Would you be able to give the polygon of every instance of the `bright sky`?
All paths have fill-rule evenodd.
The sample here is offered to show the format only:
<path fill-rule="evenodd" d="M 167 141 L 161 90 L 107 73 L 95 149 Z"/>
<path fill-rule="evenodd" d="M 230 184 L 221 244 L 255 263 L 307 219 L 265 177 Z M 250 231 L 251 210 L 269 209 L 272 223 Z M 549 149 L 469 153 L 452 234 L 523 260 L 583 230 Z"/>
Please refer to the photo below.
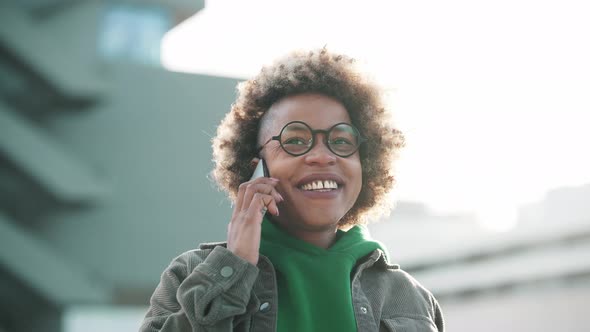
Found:
<path fill-rule="evenodd" d="M 412 1 L 238 1 L 216 0 L 206 2 L 206 8 L 167 34 L 163 42 L 162 59 L 165 66 L 173 70 L 246 78 L 255 74 L 262 65 L 293 49 L 328 46 L 332 50 L 344 52 L 363 61 L 376 78 L 388 88 L 398 123 L 410 141 L 400 164 L 398 198 L 424 202 L 439 213 L 476 211 L 484 222 L 493 219 L 497 228 L 508 227 L 517 205 L 541 199 L 547 190 L 557 187 L 590 183 L 590 60 L 590 2 L 583 0 L 507 0 L 485 1 L 461 0 L 435 1 L 416 0 Z M 506 220 L 504 225 L 498 224 L 498 220 Z"/>

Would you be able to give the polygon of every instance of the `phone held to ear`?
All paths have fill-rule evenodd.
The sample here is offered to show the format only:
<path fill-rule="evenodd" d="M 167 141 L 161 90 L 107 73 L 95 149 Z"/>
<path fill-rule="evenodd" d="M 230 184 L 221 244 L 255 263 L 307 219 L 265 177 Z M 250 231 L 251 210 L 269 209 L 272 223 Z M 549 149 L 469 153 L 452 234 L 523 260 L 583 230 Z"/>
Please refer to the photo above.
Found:
<path fill-rule="evenodd" d="M 261 158 L 258 163 L 256 167 L 250 180 L 253 180 L 260 177 L 268 177 L 270 176 L 265 162 L 264 159 Z"/>

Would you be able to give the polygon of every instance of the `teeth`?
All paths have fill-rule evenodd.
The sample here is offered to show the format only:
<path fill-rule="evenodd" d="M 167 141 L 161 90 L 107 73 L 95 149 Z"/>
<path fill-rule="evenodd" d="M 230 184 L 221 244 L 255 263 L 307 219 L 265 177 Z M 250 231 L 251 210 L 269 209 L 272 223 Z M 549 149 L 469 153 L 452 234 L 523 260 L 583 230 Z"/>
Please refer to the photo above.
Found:
<path fill-rule="evenodd" d="M 336 189 L 338 188 L 338 184 L 334 181 L 330 180 L 324 180 L 326 181 L 317 180 L 319 181 L 314 181 L 310 183 L 305 184 L 301 186 L 301 189 L 306 190 L 311 190 L 328 191 L 332 189 Z"/>

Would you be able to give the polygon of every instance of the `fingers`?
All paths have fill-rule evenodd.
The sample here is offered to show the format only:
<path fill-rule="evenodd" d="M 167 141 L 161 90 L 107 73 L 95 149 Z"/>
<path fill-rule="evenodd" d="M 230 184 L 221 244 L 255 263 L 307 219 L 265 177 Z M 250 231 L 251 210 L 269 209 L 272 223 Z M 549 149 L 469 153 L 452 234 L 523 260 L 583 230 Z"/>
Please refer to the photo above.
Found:
<path fill-rule="evenodd" d="M 273 215 L 278 216 L 279 212 L 277 204 L 284 200 L 275 188 L 278 183 L 277 179 L 261 177 L 247 182 L 240 185 L 232 218 L 228 226 L 228 249 L 237 255 L 245 259 L 254 265 L 258 262 L 261 232 L 261 224 L 264 215 L 267 211 Z"/>
<path fill-rule="evenodd" d="M 235 206 L 232 217 L 235 217 L 237 213 L 243 212 L 246 213 L 250 210 L 251 205 L 258 201 L 256 204 L 262 202 L 263 206 L 259 206 L 261 210 L 265 206 L 272 214 L 277 215 L 278 213 L 278 208 L 276 208 L 277 203 L 284 200 L 275 188 L 279 181 L 278 179 L 265 177 L 261 177 L 241 184 L 239 188 Z M 255 198 L 256 194 L 261 194 L 265 196 L 258 196 Z M 274 205 L 275 209 L 271 209 L 271 205 Z"/>
<path fill-rule="evenodd" d="M 255 193 L 252 200 L 250 205 L 246 212 L 247 216 L 248 216 L 246 220 L 260 220 L 264 215 L 267 211 L 276 216 L 278 216 L 279 212 L 277 204 L 273 196 L 259 193 Z"/>
<path fill-rule="evenodd" d="M 276 191 L 275 187 L 278 181 L 271 178 L 265 178 L 267 179 L 260 182 L 255 182 L 251 183 L 247 186 L 244 194 L 242 203 L 241 210 L 247 210 L 249 206 L 243 203 L 251 201 L 256 193 L 260 193 L 270 195 L 277 201 L 282 201 L 283 199 L 281 195 Z"/>
<path fill-rule="evenodd" d="M 244 196 L 249 188 L 252 190 L 251 186 L 259 187 L 262 185 L 268 185 L 274 187 L 278 183 L 278 179 L 265 177 L 261 177 L 256 179 L 245 182 L 241 184 L 238 189 L 238 195 L 236 199 L 236 210 L 241 211 L 243 208 Z M 269 193 L 269 190 L 262 190 L 262 192 Z M 253 194 L 253 192 L 250 193 Z"/>

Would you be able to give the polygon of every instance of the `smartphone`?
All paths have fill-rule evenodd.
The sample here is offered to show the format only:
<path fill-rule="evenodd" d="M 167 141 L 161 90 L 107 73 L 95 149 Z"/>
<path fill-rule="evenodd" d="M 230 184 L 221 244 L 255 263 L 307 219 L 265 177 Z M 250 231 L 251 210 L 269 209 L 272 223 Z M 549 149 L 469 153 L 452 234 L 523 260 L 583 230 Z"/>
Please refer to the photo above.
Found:
<path fill-rule="evenodd" d="M 268 169 L 264 160 L 264 159 L 261 158 L 258 163 L 256 167 L 250 180 L 257 179 L 255 178 L 262 177 L 269 177 L 270 175 L 268 171 Z"/>

